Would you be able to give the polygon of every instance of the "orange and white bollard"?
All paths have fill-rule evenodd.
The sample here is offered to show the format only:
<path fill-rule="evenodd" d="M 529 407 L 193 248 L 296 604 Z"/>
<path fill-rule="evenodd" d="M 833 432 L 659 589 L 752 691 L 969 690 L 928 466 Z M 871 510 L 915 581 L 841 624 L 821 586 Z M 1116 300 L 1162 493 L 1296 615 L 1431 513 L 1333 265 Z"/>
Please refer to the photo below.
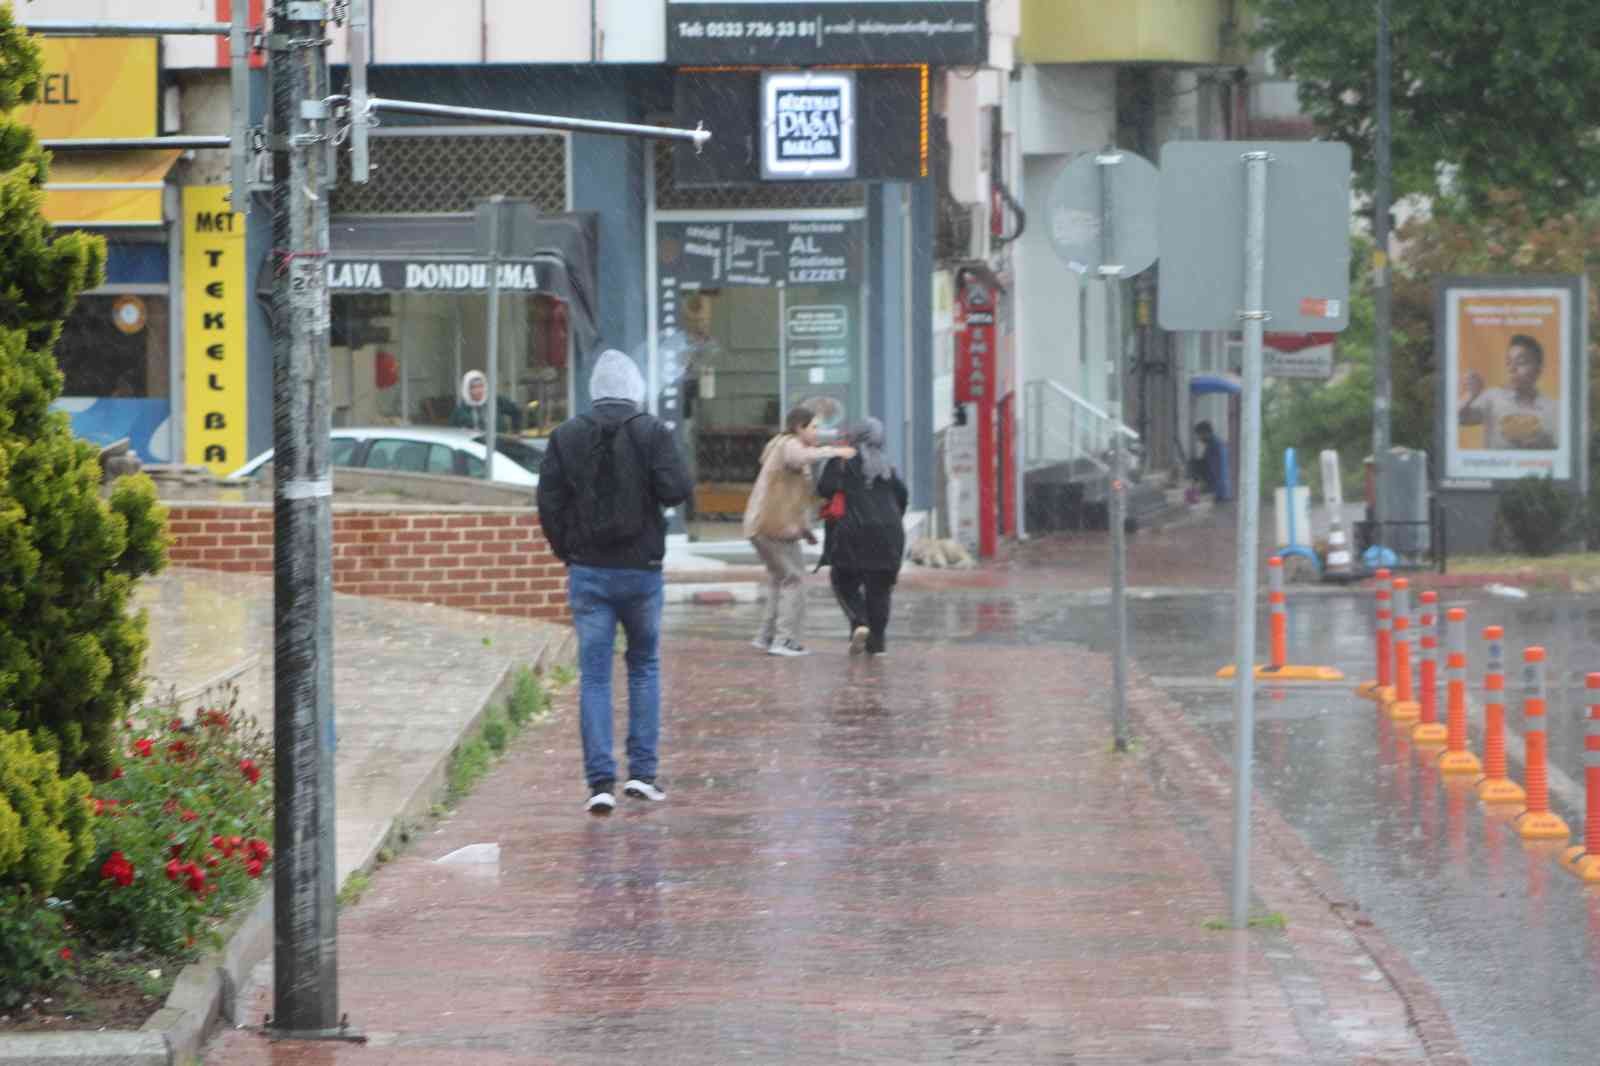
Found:
<path fill-rule="evenodd" d="M 1411 615 L 1409 579 L 1399 578 L 1394 581 L 1394 622 L 1393 643 L 1394 665 L 1394 697 L 1384 702 L 1392 721 L 1400 722 L 1414 722 L 1420 715 L 1420 707 L 1415 698 L 1413 670 L 1410 637 Z"/>
<path fill-rule="evenodd" d="M 1560 817 L 1550 810 L 1548 781 L 1546 720 L 1547 698 L 1545 682 L 1545 648 L 1533 645 L 1524 650 L 1524 682 L 1527 693 L 1524 699 L 1524 739 L 1526 747 L 1526 807 L 1518 822 L 1518 831 L 1525 840 L 1564 840 L 1570 837 L 1570 829 Z"/>
<path fill-rule="evenodd" d="M 1376 679 L 1362 683 L 1357 690 L 1358 695 L 1380 700 L 1380 692 L 1391 686 L 1391 637 L 1390 633 L 1391 609 L 1391 594 L 1390 590 L 1391 572 L 1387 569 L 1379 569 L 1376 573 L 1378 584 L 1375 592 L 1376 646 Z"/>
<path fill-rule="evenodd" d="M 1586 722 L 1584 762 L 1586 783 L 1586 806 L 1584 844 L 1568 850 L 1562 860 L 1567 868 L 1586 882 L 1595 883 L 1600 882 L 1600 673 L 1589 673 L 1585 681 L 1588 694 L 1588 716 Z"/>
<path fill-rule="evenodd" d="M 1253 676 L 1259 680 L 1300 682 L 1307 681 L 1339 681 L 1344 679 L 1343 673 L 1333 667 L 1321 666 L 1290 665 L 1288 661 L 1288 622 L 1283 559 L 1274 555 L 1268 562 L 1270 619 L 1270 664 L 1253 666 Z M 1218 670 L 1216 676 L 1225 679 L 1233 678 L 1236 672 L 1234 664 L 1229 664 Z"/>
<path fill-rule="evenodd" d="M 1467 646 L 1466 628 L 1467 614 L 1466 609 L 1457 607 L 1446 612 L 1446 641 L 1447 749 L 1439 758 L 1439 769 L 1446 774 L 1477 774 L 1482 771 L 1478 757 L 1467 748 L 1466 691 Z"/>
<path fill-rule="evenodd" d="M 1281 672 L 1288 662 L 1287 639 L 1287 619 L 1283 563 L 1282 557 L 1274 556 L 1269 559 L 1269 595 L 1271 670 Z"/>
<path fill-rule="evenodd" d="M 1504 631 L 1500 625 L 1490 625 L 1483 630 L 1487 656 L 1484 746 L 1484 777 L 1478 784 L 1477 790 L 1481 802 L 1494 805 L 1524 804 L 1527 798 L 1523 787 L 1509 777 L 1506 752 L 1505 719 Z"/>
<path fill-rule="evenodd" d="M 1434 745 L 1446 743 L 1448 739 L 1447 726 L 1438 720 L 1438 640 L 1437 593 L 1430 590 L 1422 593 L 1420 598 L 1422 607 L 1419 626 L 1420 646 L 1420 721 L 1413 729 L 1412 740 L 1419 745 Z"/>

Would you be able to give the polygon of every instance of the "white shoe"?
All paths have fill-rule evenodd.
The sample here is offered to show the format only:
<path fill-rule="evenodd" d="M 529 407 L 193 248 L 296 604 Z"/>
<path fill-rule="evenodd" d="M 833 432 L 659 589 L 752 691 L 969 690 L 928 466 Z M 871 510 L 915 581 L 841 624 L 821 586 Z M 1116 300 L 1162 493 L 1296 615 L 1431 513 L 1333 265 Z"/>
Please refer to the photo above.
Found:
<path fill-rule="evenodd" d="M 771 644 L 771 640 L 763 640 L 759 637 L 754 639 L 750 642 L 752 647 L 762 651 L 766 651 L 770 650 Z"/>
<path fill-rule="evenodd" d="M 665 792 L 658 788 L 653 781 L 634 778 L 627 781 L 623 790 L 625 795 L 632 798 L 660 802 L 667 798 Z"/>
<path fill-rule="evenodd" d="M 853 629 L 848 651 L 852 655 L 858 655 L 864 652 L 870 636 L 870 630 L 865 626 L 858 626 Z"/>
<path fill-rule="evenodd" d="M 616 805 L 614 796 L 608 791 L 597 791 L 592 794 L 585 806 L 585 810 L 592 815 L 599 817 L 609 816 L 614 810 Z"/>
<path fill-rule="evenodd" d="M 811 653 L 801 645 L 789 639 L 789 641 L 775 642 L 768 650 L 768 654 L 776 656 L 789 657 L 805 657 Z"/>

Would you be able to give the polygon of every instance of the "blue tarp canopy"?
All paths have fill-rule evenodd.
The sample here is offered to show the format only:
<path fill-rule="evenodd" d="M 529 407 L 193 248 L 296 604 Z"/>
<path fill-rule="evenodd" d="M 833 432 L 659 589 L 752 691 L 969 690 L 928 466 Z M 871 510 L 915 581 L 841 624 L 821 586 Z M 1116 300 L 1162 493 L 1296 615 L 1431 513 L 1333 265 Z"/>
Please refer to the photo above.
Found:
<path fill-rule="evenodd" d="M 1229 374 L 1201 374 L 1190 378 L 1190 395 L 1226 394 L 1237 395 L 1242 391 L 1242 383 L 1237 376 Z"/>

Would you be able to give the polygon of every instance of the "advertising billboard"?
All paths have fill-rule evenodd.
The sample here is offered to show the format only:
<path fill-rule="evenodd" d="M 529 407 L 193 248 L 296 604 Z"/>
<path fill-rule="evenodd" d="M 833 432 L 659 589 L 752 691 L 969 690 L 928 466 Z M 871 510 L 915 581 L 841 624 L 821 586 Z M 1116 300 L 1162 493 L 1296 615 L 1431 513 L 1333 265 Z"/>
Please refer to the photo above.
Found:
<path fill-rule="evenodd" d="M 670 64 L 806 65 L 880 63 L 920 63 L 969 66 L 981 65 L 986 55 L 982 0 L 667 0 L 667 57 Z"/>
<path fill-rule="evenodd" d="M 1443 281 L 1439 300 L 1441 375 L 1440 434 L 1447 480 L 1488 483 L 1538 475 L 1565 481 L 1577 478 L 1583 445 L 1581 279 L 1457 279 Z"/>

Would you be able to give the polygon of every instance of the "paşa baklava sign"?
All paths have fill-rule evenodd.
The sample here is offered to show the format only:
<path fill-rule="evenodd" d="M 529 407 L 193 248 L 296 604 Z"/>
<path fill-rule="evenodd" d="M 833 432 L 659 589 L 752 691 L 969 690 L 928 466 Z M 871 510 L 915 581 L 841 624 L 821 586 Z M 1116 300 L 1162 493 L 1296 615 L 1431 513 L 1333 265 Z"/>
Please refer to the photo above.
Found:
<path fill-rule="evenodd" d="M 668 62 L 675 64 L 795 64 L 927 63 L 937 65 L 980 65 L 986 49 L 981 0 L 667 0 Z"/>

